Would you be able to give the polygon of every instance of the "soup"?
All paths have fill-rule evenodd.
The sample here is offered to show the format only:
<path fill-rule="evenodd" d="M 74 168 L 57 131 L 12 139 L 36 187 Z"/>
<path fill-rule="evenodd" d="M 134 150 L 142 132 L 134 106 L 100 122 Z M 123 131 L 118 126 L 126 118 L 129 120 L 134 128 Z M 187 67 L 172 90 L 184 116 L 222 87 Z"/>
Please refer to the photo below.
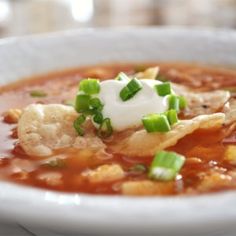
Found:
<path fill-rule="evenodd" d="M 195 65 L 172 63 L 150 63 L 141 65 L 133 64 L 96 66 L 81 68 L 39 76 L 2 87 L 0 91 L 0 109 L 2 116 L 0 124 L 0 180 L 52 190 L 76 193 L 143 196 L 148 195 L 189 195 L 228 190 L 236 188 L 236 137 L 235 133 L 236 109 L 234 99 L 236 88 L 236 72 L 227 69 L 211 68 Z M 89 101 L 89 111 L 84 108 Z"/>

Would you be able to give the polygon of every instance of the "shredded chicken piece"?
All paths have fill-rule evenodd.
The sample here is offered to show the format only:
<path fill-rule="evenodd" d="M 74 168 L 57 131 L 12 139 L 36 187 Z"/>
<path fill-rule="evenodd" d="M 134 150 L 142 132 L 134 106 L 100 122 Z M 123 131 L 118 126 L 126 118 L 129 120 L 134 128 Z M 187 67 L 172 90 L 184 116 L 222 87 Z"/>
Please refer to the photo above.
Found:
<path fill-rule="evenodd" d="M 62 180 L 62 174 L 58 172 L 48 172 L 40 174 L 36 177 L 40 180 L 48 184 L 49 185 L 54 186 L 61 185 L 63 183 Z"/>
<path fill-rule="evenodd" d="M 205 176 L 197 188 L 199 192 L 204 192 L 212 190 L 219 188 L 226 187 L 228 187 L 232 185 L 233 180 L 231 176 L 227 174 L 217 173 L 219 172 L 214 172 L 210 174 Z"/>
<path fill-rule="evenodd" d="M 96 136 L 92 137 L 91 136 L 85 137 L 78 136 L 75 140 L 75 143 L 72 145 L 76 148 L 81 149 L 91 149 L 95 151 L 101 150 L 105 150 L 106 146 L 99 137 Z"/>
<path fill-rule="evenodd" d="M 22 113 L 22 110 L 20 109 L 9 109 L 8 111 L 3 114 L 4 120 L 7 123 L 12 124 L 17 123 Z"/>
<path fill-rule="evenodd" d="M 228 145 L 226 148 L 224 155 L 224 161 L 225 161 L 233 165 L 235 165 L 236 163 L 236 146 L 234 145 Z"/>
<path fill-rule="evenodd" d="M 83 173 L 81 174 L 85 177 L 88 178 L 89 181 L 93 183 L 108 182 L 121 179 L 124 178 L 125 174 L 123 170 L 120 165 L 116 164 L 111 164 L 113 165 L 104 165 L 100 166 L 94 170 L 90 170 Z"/>
<path fill-rule="evenodd" d="M 140 181 L 128 181 L 123 183 L 121 187 L 121 191 L 123 195 L 136 196 L 155 195 L 166 195 L 174 192 L 174 183 L 172 182 L 157 182 L 146 180 L 142 180 Z"/>
<path fill-rule="evenodd" d="M 220 128 L 224 122 L 225 116 L 223 113 L 217 113 L 210 115 L 204 115 L 198 116 L 190 120 L 183 120 L 173 126 L 171 131 L 164 133 L 157 132 L 155 133 L 148 133 L 143 129 L 135 132 L 131 135 L 118 143 L 113 144 L 113 150 L 114 152 L 130 156 L 140 156 L 138 157 L 155 155 L 156 152 L 162 150 L 166 148 L 174 145 L 182 138 L 198 129 Z"/>
<path fill-rule="evenodd" d="M 207 92 L 198 92 L 191 89 L 185 86 L 177 84 L 172 83 L 172 87 L 176 94 L 183 96 L 187 99 L 188 105 L 184 112 L 185 116 L 192 117 L 199 115 L 207 114 L 211 114 L 216 112 L 220 110 L 230 98 L 230 93 L 227 91 L 222 90 L 218 90 Z"/>

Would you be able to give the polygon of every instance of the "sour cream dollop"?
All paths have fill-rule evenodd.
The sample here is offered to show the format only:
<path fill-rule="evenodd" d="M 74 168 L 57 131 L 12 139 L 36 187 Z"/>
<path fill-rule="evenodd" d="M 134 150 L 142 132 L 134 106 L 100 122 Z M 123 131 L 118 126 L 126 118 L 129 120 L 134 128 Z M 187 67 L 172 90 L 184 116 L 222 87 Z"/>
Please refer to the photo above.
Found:
<path fill-rule="evenodd" d="M 155 90 L 154 86 L 163 83 L 156 80 L 142 79 L 140 81 L 142 84 L 142 89 L 130 99 L 126 101 L 122 101 L 119 94 L 122 89 L 127 85 L 128 81 L 108 80 L 104 81 L 100 83 L 100 91 L 98 97 L 104 105 L 102 112 L 104 118 L 110 118 L 113 129 L 117 131 L 120 131 L 128 128 L 140 126 L 142 123 L 142 119 L 144 115 L 155 113 L 161 113 L 167 111 L 168 107 L 167 96 L 163 97 L 159 96 Z"/>

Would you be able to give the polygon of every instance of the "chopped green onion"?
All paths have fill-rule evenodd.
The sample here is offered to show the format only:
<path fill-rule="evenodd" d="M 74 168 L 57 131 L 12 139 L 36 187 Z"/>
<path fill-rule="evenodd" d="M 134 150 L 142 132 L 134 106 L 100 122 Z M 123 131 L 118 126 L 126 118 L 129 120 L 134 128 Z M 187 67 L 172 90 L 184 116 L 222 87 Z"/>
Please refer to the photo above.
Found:
<path fill-rule="evenodd" d="M 163 75 L 159 75 L 161 74 L 157 75 L 158 76 L 154 79 L 157 80 L 158 80 L 162 82 L 167 82 L 168 81 L 166 77 Z"/>
<path fill-rule="evenodd" d="M 86 118 L 87 117 L 83 114 L 81 114 L 77 119 L 77 123 L 81 125 L 82 124 L 85 122 Z"/>
<path fill-rule="evenodd" d="M 164 114 L 149 114 L 151 115 L 144 116 L 142 120 L 143 125 L 147 132 L 166 132 L 170 131 L 171 128 L 169 122 L 167 118 Z"/>
<path fill-rule="evenodd" d="M 134 78 L 120 91 L 120 98 L 124 101 L 126 101 L 133 97 L 136 93 L 142 89 L 142 84 L 138 79 Z"/>
<path fill-rule="evenodd" d="M 176 110 L 170 109 L 172 110 L 170 110 L 165 113 L 168 119 L 170 125 L 172 125 L 178 122 L 178 116 Z"/>
<path fill-rule="evenodd" d="M 82 112 L 87 111 L 89 110 L 89 106 L 90 96 L 86 94 L 82 94 L 78 93 L 76 97 L 75 105 L 75 109 L 78 113 Z"/>
<path fill-rule="evenodd" d="M 186 108 L 187 106 L 187 101 L 185 97 L 183 96 L 179 96 L 179 106 L 181 110 Z"/>
<path fill-rule="evenodd" d="M 130 79 L 125 73 L 121 72 L 117 75 L 116 80 L 121 81 L 129 81 Z"/>
<path fill-rule="evenodd" d="M 52 160 L 45 164 L 49 167 L 56 168 L 61 168 L 65 167 L 65 161 L 66 160 L 57 158 Z"/>
<path fill-rule="evenodd" d="M 141 174 L 146 172 L 147 171 L 147 167 L 143 164 L 137 164 L 135 165 L 130 168 L 129 167 L 129 172 L 136 174 Z"/>
<path fill-rule="evenodd" d="M 97 94 L 99 93 L 100 89 L 100 85 L 98 80 L 96 79 L 84 79 L 86 80 L 82 80 L 79 85 L 79 90 L 84 92 L 85 93 L 90 95 Z"/>
<path fill-rule="evenodd" d="M 93 121 L 98 124 L 102 124 L 103 120 L 103 116 L 101 112 L 96 112 L 96 113 L 93 117 Z"/>
<path fill-rule="evenodd" d="M 99 98 L 91 98 L 89 101 L 89 107 L 93 108 L 91 109 L 101 110 L 103 106 L 103 105 Z"/>
<path fill-rule="evenodd" d="M 159 96 L 165 96 L 169 94 L 171 94 L 171 84 L 168 82 L 164 82 L 164 83 L 157 85 L 155 85 L 155 87 L 156 91 Z"/>
<path fill-rule="evenodd" d="M 175 179 L 176 176 L 182 167 L 185 161 L 185 157 L 176 153 L 172 152 L 161 151 L 156 154 L 151 164 L 149 172 L 149 177 L 152 179 L 156 180 L 169 181 Z"/>
<path fill-rule="evenodd" d="M 83 112 L 81 113 L 84 114 L 86 116 L 92 116 L 98 111 L 95 109 L 91 109 Z"/>
<path fill-rule="evenodd" d="M 109 118 L 105 118 L 102 122 L 98 130 L 98 136 L 102 138 L 106 138 L 110 136 L 111 136 L 112 132 L 113 132 L 113 128 L 112 128 L 110 119 Z"/>
<path fill-rule="evenodd" d="M 84 135 L 84 131 L 82 127 L 81 126 L 85 121 L 86 120 L 86 116 L 83 114 L 81 115 L 74 121 L 73 125 L 78 134 L 78 135 L 82 136 Z"/>
<path fill-rule="evenodd" d="M 30 96 L 33 97 L 46 97 L 47 95 L 47 93 L 43 91 L 39 90 L 34 90 L 30 92 Z"/>
<path fill-rule="evenodd" d="M 178 96 L 174 95 L 169 95 L 168 99 L 169 105 L 169 109 L 173 109 L 177 111 L 178 113 L 179 111 L 179 100 Z"/>
<path fill-rule="evenodd" d="M 125 101 L 129 100 L 132 96 L 129 89 L 126 87 L 124 87 L 120 92 L 120 98 L 124 101 Z"/>

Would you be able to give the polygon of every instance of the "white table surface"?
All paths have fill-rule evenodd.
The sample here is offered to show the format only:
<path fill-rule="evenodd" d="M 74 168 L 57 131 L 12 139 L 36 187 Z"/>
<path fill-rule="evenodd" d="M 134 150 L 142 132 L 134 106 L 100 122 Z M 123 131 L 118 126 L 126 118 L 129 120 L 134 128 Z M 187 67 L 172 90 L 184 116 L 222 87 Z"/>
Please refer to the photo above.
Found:
<path fill-rule="evenodd" d="M 72 234 L 63 234 L 54 232 L 46 229 L 40 228 L 31 227 L 16 223 L 9 223 L 3 222 L 5 223 L 0 223 L 0 236 L 86 236 L 83 234 L 78 235 Z"/>
<path fill-rule="evenodd" d="M 46 229 L 41 228 L 37 228 L 20 224 L 16 223 L 8 223 L 4 222 L 6 223 L 0 223 L 0 236 L 91 236 L 93 235 L 83 234 L 67 234 L 54 232 Z M 236 234 L 228 234 L 224 232 L 217 232 L 213 235 L 216 236 L 235 236 Z M 113 236 L 111 235 L 102 235 L 105 236 Z M 208 236 L 206 235 L 201 235 L 204 236 Z M 181 235 L 177 235 L 175 236 L 179 236 Z M 130 235 L 125 235 L 128 236 Z M 167 236 L 169 235 L 164 235 Z"/>

